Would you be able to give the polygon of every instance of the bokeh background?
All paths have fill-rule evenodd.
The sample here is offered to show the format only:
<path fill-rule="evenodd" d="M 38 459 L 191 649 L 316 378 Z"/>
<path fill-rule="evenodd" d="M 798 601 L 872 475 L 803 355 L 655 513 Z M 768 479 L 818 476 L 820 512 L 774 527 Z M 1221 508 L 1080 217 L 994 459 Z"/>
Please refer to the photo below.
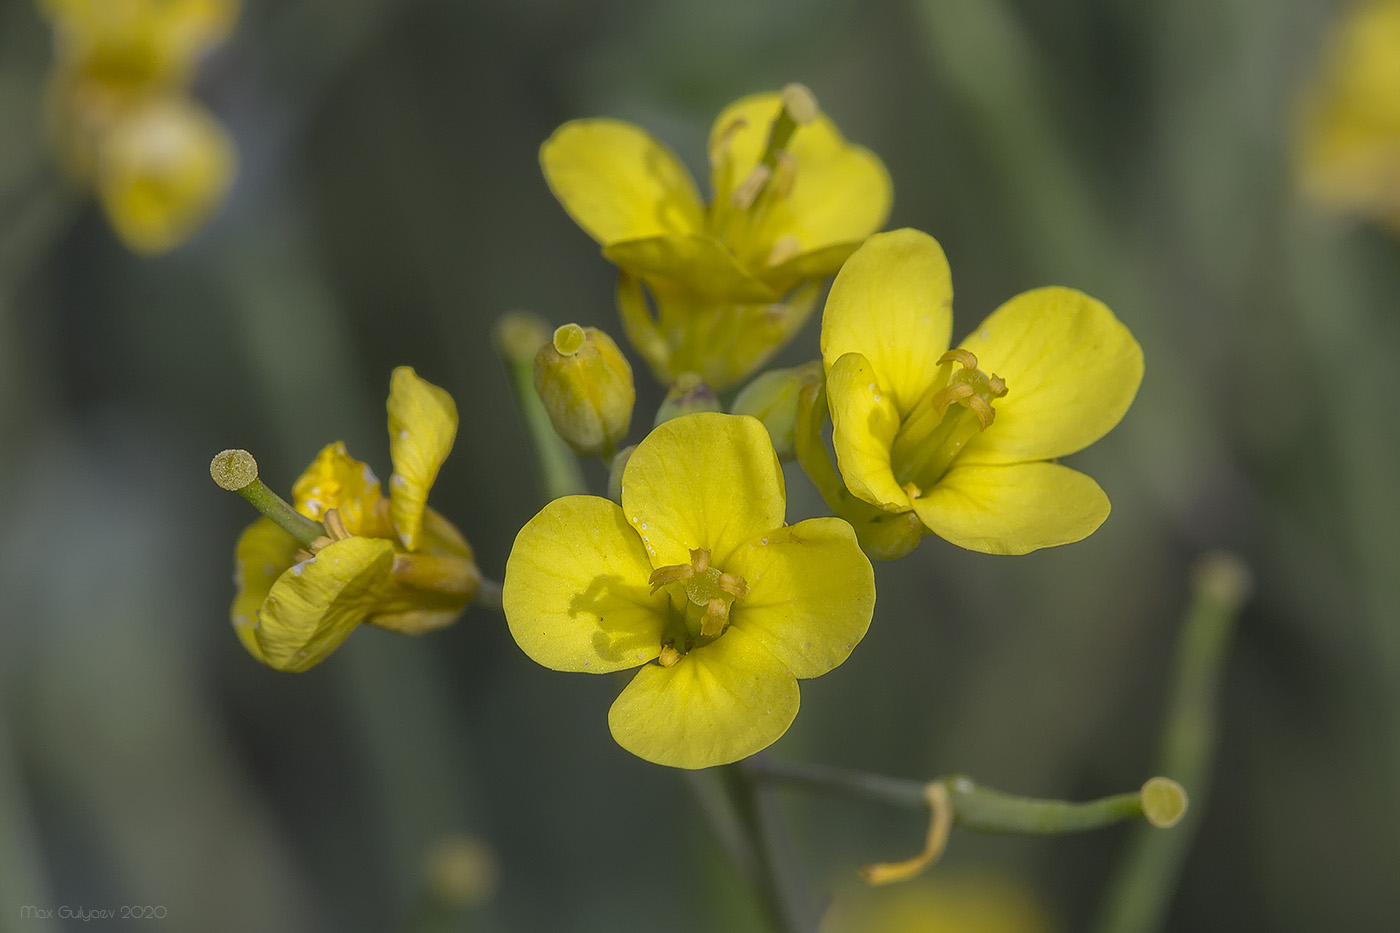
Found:
<path fill-rule="evenodd" d="M 45 930 L 20 907 L 164 905 L 166 930 L 365 931 L 408 929 L 423 893 L 425 853 L 459 833 L 490 847 L 499 884 L 451 929 L 745 931 L 759 920 L 679 775 L 634 759 L 609 740 L 605 714 L 618 683 L 539 669 L 514 646 L 499 616 L 475 607 L 452 630 L 417 641 L 366 629 L 314 671 L 290 677 L 261 667 L 240 648 L 227 623 L 233 538 L 253 514 L 206 478 L 212 453 L 246 446 L 283 492 L 323 443 L 341 438 L 385 476 L 384 400 L 391 367 L 407 363 L 457 397 L 464 423 L 433 500 L 473 541 L 487 574 L 500 577 L 514 532 L 542 504 L 489 330 L 508 308 L 618 330 L 611 300 L 614 272 L 553 200 L 538 171 L 536 147 L 560 121 L 609 114 L 646 125 L 699 170 L 709 121 L 732 98 L 800 79 L 847 134 L 884 158 L 896 185 L 892 226 L 918 226 L 940 239 L 953 267 L 957 332 L 1029 286 L 1071 284 L 1107 302 L 1143 343 L 1148 371 L 1135 407 L 1109 438 L 1071 459 L 1109 491 L 1114 515 L 1087 542 L 1014 560 L 965 553 L 930 536 L 911 558 L 878 567 L 879 603 L 870 635 L 841 670 L 803 686 L 803 712 L 774 754 L 919 779 L 961 770 L 1006 791 L 1072 799 L 1133 789 L 1152 772 L 1171 655 L 1197 554 L 1221 546 L 1245 556 L 1256 583 L 1223 672 L 1217 756 L 1198 834 L 1164 924 L 1168 930 L 1400 930 L 1400 546 L 1400 316 L 1400 242 L 1380 229 L 1303 203 L 1292 166 L 1299 102 L 1341 4 L 1312 0 L 977 0 L 646 3 L 639 0 L 247 0 L 235 36 L 204 63 L 194 90 L 232 131 L 241 165 L 229 203 L 192 243 L 158 260 L 125 252 L 90 199 L 65 183 L 43 138 L 43 98 L 53 36 L 29 0 L 0 0 L 0 929 Z M 1054 930 L 1087 930 L 1127 834 L 1118 829 L 1060 839 L 955 835 L 934 881 L 1008 893 Z M 785 795 L 802 864 L 822 896 L 849 897 L 857 865 L 916 851 L 925 829 L 915 812 Z M 817 513 L 820 503 L 800 473 L 789 473 L 791 518 Z M 816 357 L 815 321 L 779 361 Z M 639 370 L 639 424 L 661 394 Z"/>

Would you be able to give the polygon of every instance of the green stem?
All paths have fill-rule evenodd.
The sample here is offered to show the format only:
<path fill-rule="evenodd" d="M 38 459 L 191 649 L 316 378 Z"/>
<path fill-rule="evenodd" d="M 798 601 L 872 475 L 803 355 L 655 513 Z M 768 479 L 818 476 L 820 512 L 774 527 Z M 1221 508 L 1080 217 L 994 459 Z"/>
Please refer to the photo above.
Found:
<path fill-rule="evenodd" d="M 963 775 L 953 775 L 937 780 L 946 787 L 955 825 L 978 831 L 1035 834 L 1058 834 L 1100 828 L 1143 815 L 1143 792 L 1124 793 L 1086 802 L 1069 802 L 1018 796 L 979 786 Z M 928 808 L 927 783 L 806 763 L 764 759 L 749 762 L 749 772 L 768 780 L 785 782 L 811 791 L 919 809 Z"/>
<path fill-rule="evenodd" d="M 813 906 L 797 867 L 776 798 L 754 777 L 763 773 L 753 757 L 745 761 L 724 767 L 723 771 L 738 815 L 752 840 L 756 856 L 751 877 L 775 929 L 789 933 L 812 933 L 818 928 Z"/>
<path fill-rule="evenodd" d="M 587 493 L 587 487 L 576 456 L 555 431 L 534 385 L 534 355 L 550 338 L 550 332 L 544 322 L 535 316 L 521 312 L 512 312 L 501 319 L 496 328 L 496 346 L 507 368 L 514 399 L 530 439 L 538 481 L 546 499 L 551 500 L 568 495 Z"/>
<path fill-rule="evenodd" d="M 1215 742 L 1215 713 L 1220 676 L 1238 615 L 1247 599 L 1250 586 L 1248 570 L 1237 557 L 1219 552 L 1200 559 L 1192 574 L 1193 595 L 1178 644 L 1159 755 L 1160 771 L 1189 788 L 1197 804 L 1178 831 L 1170 834 L 1138 833 L 1131 838 L 1106 892 L 1095 929 L 1102 933 L 1147 933 L 1160 929 L 1183 863 L 1198 824 L 1207 789 Z"/>

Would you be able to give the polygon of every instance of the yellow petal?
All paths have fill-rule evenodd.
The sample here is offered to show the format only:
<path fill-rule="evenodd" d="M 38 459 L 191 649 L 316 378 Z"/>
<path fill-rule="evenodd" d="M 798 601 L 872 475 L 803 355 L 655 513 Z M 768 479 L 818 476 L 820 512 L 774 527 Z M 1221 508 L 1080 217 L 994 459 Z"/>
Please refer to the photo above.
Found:
<path fill-rule="evenodd" d="M 1082 540 L 1098 528 L 1111 510 L 1107 496 L 1090 477 L 1066 467 L 1045 462 L 998 465 L 972 465 L 958 462 L 936 485 L 912 504 L 918 516 L 932 532 L 959 546 L 984 553 L 1015 555 Z"/>
<path fill-rule="evenodd" d="M 381 483 L 368 465 L 351 457 L 344 443 L 339 441 L 326 446 L 293 485 L 293 505 L 306 516 L 320 520 L 328 509 L 337 509 L 351 534 L 388 538 L 393 532 L 378 504 L 382 497 Z"/>
<path fill-rule="evenodd" d="M 658 311 L 658 329 L 672 336 L 672 344 L 666 356 L 667 367 L 671 377 L 685 371 L 697 372 L 710 387 L 720 392 L 742 381 L 770 358 L 791 339 L 811 315 L 821 290 L 817 282 L 801 287 L 782 303 L 752 304 L 701 296 L 689 291 L 656 283 L 651 287 Z"/>
<path fill-rule="evenodd" d="M 551 502 L 519 532 L 507 561 L 502 600 L 509 628 L 518 645 L 535 661 L 551 669 L 603 673 L 635 667 L 658 656 L 670 610 L 666 593 L 651 594 L 647 583 L 652 570 L 640 538 L 626 522 L 618 505 L 594 496 L 566 496 Z"/>
<path fill-rule="evenodd" d="M 803 253 L 812 254 L 837 244 L 849 244 L 846 253 L 884 224 L 890 209 L 893 188 L 883 163 L 867 149 L 847 143 L 832 121 L 824 115 L 796 129 L 786 150 L 797 168 L 787 195 L 769 200 L 759 222 L 745 234 L 745 240 L 762 254 L 741 257 L 741 261 L 761 264 L 772 245 L 783 237 L 795 237 Z M 770 129 L 781 108 L 780 94 L 766 93 L 740 99 L 719 115 L 711 132 L 711 151 L 719 156 L 711 170 L 716 200 L 727 199 L 733 189 L 757 164 L 767 146 Z M 817 266 L 813 258 L 808 260 L 812 277 L 825 277 L 835 272 L 846 255 L 821 253 L 827 263 Z M 722 137 L 728 132 L 727 146 L 720 145 Z"/>
<path fill-rule="evenodd" d="M 1026 292 L 1007 301 L 959 345 L 976 355 L 981 370 L 1002 376 L 1009 394 L 993 403 L 996 414 L 994 424 L 967 443 L 960 462 L 1003 463 L 1060 457 L 1081 449 L 1103 436 L 1122 418 L 1135 397 L 1143 375 L 1143 354 L 1132 335 L 1104 304 L 1074 289 L 1051 287 Z"/>
<path fill-rule="evenodd" d="M 292 566 L 277 579 L 260 610 L 256 638 L 264 661 L 280 671 L 302 672 L 320 662 L 381 604 L 393 597 L 395 585 L 392 575 L 393 545 L 385 539 L 351 537 L 328 544 L 311 559 Z"/>
<path fill-rule="evenodd" d="M 395 471 L 391 479 L 391 515 L 393 527 L 406 548 L 413 550 L 418 547 L 424 512 L 429 490 L 452 447 L 458 423 L 457 409 L 451 396 L 444 390 L 418 377 L 412 367 L 400 366 L 393 371 L 387 407 L 391 457 Z"/>
<path fill-rule="evenodd" d="M 851 352 L 836 360 L 828 372 L 827 393 L 833 428 L 833 444 L 842 478 L 852 495 L 888 511 L 907 511 L 910 507 L 909 496 L 895 477 L 891 464 L 891 449 L 899 427 L 899 419 L 892 396 L 869 360 L 858 352 Z"/>
<path fill-rule="evenodd" d="M 798 684 L 786 665 L 765 648 L 760 641 L 732 627 L 710 645 L 691 651 L 671 667 L 646 664 L 616 700 L 609 711 L 609 728 L 620 746 L 645 760 L 672 767 L 696 769 L 734 762 L 765 748 L 782 735 L 795 719 L 799 704 Z"/>
<path fill-rule="evenodd" d="M 121 119 L 102 140 L 98 168 L 97 184 L 100 201 L 114 229 L 129 248 L 142 254 L 159 254 L 175 248 L 192 236 L 223 199 L 233 178 L 236 152 L 223 128 L 198 104 L 175 96 L 154 102 Z"/>
<path fill-rule="evenodd" d="M 783 477 L 767 431 L 756 418 L 715 413 L 699 413 L 667 421 L 653 430 L 635 449 L 622 475 L 622 508 L 645 545 L 654 567 L 690 563 L 690 549 L 710 549 L 712 565 L 723 569 L 730 554 L 747 541 L 783 525 L 785 509 Z"/>
<path fill-rule="evenodd" d="M 891 393 L 901 417 L 906 416 L 939 375 L 938 359 L 947 351 L 951 330 L 951 280 L 947 261 L 939 244 L 930 236 L 910 228 L 872 236 L 846 262 L 832 285 L 823 316 L 821 346 L 827 371 L 847 352 L 860 352 L 872 363 L 880 385 Z"/>
<path fill-rule="evenodd" d="M 737 550 L 724 569 L 744 578 L 751 590 L 733 606 L 731 625 L 758 640 L 799 679 L 820 676 L 844 661 L 869 628 L 875 600 L 873 568 L 861 550 L 851 526 L 838 518 L 815 518 L 772 531 Z"/>
<path fill-rule="evenodd" d="M 293 564 L 295 554 L 303 545 L 268 518 L 260 518 L 245 529 L 238 538 L 235 551 L 235 582 L 236 592 L 231 609 L 231 620 L 238 637 L 248 651 L 260 660 L 266 660 L 254 634 L 258 626 L 258 611 L 278 577 Z"/>
<path fill-rule="evenodd" d="M 573 120 L 557 129 L 540 149 L 540 162 L 550 188 L 575 222 L 601 244 L 607 245 L 620 240 L 694 233 L 703 229 L 703 212 L 693 179 L 674 153 L 637 126 L 612 119 Z"/>
<path fill-rule="evenodd" d="M 701 234 L 648 237 L 609 242 L 603 250 L 604 256 L 622 268 L 645 277 L 664 279 L 705 296 L 743 302 L 763 302 L 777 300 L 779 293 L 745 269 L 728 249 L 715 238 Z"/>

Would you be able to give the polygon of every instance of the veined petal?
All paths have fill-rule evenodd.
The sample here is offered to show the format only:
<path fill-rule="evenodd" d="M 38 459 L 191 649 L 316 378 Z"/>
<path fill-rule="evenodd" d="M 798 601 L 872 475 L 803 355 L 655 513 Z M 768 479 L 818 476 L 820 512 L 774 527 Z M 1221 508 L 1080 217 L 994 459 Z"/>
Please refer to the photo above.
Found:
<path fill-rule="evenodd" d="M 1093 479 L 1067 467 L 1046 462 L 988 465 L 965 464 L 960 461 L 931 489 L 913 503 L 914 510 L 929 529 L 957 546 L 985 553 L 1015 555 L 1082 540 L 1098 528 L 1110 513 L 1109 499 Z"/>
<path fill-rule="evenodd" d="M 891 463 L 891 451 L 900 423 L 893 398 L 870 361 L 857 351 L 842 356 L 831 365 L 827 377 L 827 395 L 833 426 L 833 444 L 842 478 L 852 495 L 888 511 L 907 511 L 911 500 L 894 475 Z"/>
<path fill-rule="evenodd" d="M 540 161 L 548 185 L 568 213 L 590 236 L 605 246 L 621 240 L 693 233 L 703 229 L 703 210 L 693 179 L 674 153 L 640 128 L 626 122 L 609 119 L 585 119 L 568 122 L 555 131 L 541 147 Z"/>
<path fill-rule="evenodd" d="M 395 472 L 391 478 L 391 515 L 393 527 L 406 548 L 412 551 L 418 547 L 428 492 L 452 447 L 458 423 L 457 408 L 451 396 L 444 390 L 420 378 L 410 366 L 400 366 L 393 371 L 387 407 L 391 457 Z"/>
<path fill-rule="evenodd" d="M 255 635 L 264 661 L 280 671 L 301 672 L 322 661 L 378 606 L 392 597 L 395 585 L 391 572 L 394 546 L 388 540 L 355 536 L 334 542 L 321 549 L 314 558 L 292 566 L 276 580 L 261 607 Z"/>
<path fill-rule="evenodd" d="M 1008 386 L 1008 395 L 995 401 L 995 423 L 967 443 L 961 463 L 1005 463 L 1053 458 L 1079 451 L 1104 435 L 1122 418 L 1135 397 L 1143 375 L 1143 354 L 1135 338 L 1104 304 L 1072 288 L 1050 287 L 1033 290 L 1012 298 L 991 315 L 960 346 L 974 353 L 983 372 L 1000 374 Z"/>
<path fill-rule="evenodd" d="M 690 563 L 690 549 L 710 549 L 712 564 L 723 569 L 728 558 L 742 543 L 784 524 L 785 498 L 782 473 L 767 431 L 756 418 L 715 413 L 698 413 L 667 421 L 653 430 L 637 447 L 622 472 L 622 510 L 642 540 L 654 567 Z"/>
<path fill-rule="evenodd" d="M 646 760 L 671 767 L 698 769 L 737 761 L 767 747 L 784 733 L 795 719 L 799 704 L 798 684 L 788 667 L 756 639 L 732 627 L 713 643 L 690 652 L 673 666 L 645 665 L 609 709 L 609 728 L 620 746 Z"/>
<path fill-rule="evenodd" d="M 390 537 L 393 533 L 386 515 L 378 506 L 382 493 L 380 482 L 368 465 L 349 456 L 345 443 L 339 441 L 326 446 L 293 485 L 293 505 L 302 513 L 319 521 L 328 509 L 337 509 L 351 534 L 375 537 Z"/>
<path fill-rule="evenodd" d="M 758 640 L 799 679 L 817 677 L 842 663 L 865 634 L 872 618 L 875 596 L 873 568 L 861 550 L 851 525 L 838 518 L 815 518 L 777 529 L 743 546 L 730 558 L 725 569 L 740 576 L 749 584 L 750 592 L 733 606 L 731 626 Z"/>
<path fill-rule="evenodd" d="M 827 278 L 834 274 L 862 243 L 862 239 L 839 242 L 803 251 L 789 259 L 770 267 L 761 273 L 761 277 L 777 292 L 785 293 L 798 282 Z"/>
<path fill-rule="evenodd" d="M 724 245 L 714 238 L 703 234 L 666 235 L 609 242 L 603 249 L 604 256 L 620 267 L 643 276 L 668 280 L 703 295 L 742 302 L 762 302 L 776 300 L 780 295 L 763 281 L 750 274 Z"/>
<path fill-rule="evenodd" d="M 518 645 L 535 661 L 551 669 L 603 673 L 635 667 L 659 656 L 670 607 L 666 593 L 650 594 L 648 583 L 652 568 L 639 535 L 627 523 L 620 508 L 609 500 L 591 496 L 566 496 L 548 503 L 518 534 L 507 562 L 502 601 L 510 630 Z"/>
<path fill-rule="evenodd" d="M 235 551 L 235 579 L 236 593 L 231 608 L 231 620 L 238 637 L 248 651 L 260 660 L 267 661 L 254 635 L 258 626 L 258 611 L 279 576 L 294 564 L 294 556 L 302 544 L 265 516 L 253 522 L 239 536 Z"/>
<path fill-rule="evenodd" d="M 872 236 L 844 263 L 831 288 L 823 316 L 821 347 L 827 371 L 846 353 L 859 352 L 870 361 L 882 387 L 890 393 L 901 417 L 906 416 L 939 375 L 938 359 L 947 351 L 951 330 L 951 279 L 947 261 L 939 244 L 930 236 L 910 228 Z"/>

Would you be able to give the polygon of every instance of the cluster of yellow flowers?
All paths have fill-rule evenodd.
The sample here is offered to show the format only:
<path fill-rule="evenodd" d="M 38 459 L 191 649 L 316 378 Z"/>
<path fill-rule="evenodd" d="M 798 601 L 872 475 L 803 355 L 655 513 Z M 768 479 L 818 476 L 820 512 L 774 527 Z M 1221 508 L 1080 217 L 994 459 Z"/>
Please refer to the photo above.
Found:
<path fill-rule="evenodd" d="M 239 0 L 40 0 L 41 10 L 51 22 L 55 33 L 56 61 L 49 89 L 50 132 L 65 164 L 75 179 L 95 192 L 114 230 L 131 251 L 157 255 L 180 245 L 196 231 L 225 196 L 234 172 L 235 153 L 226 131 L 188 92 L 200 57 L 227 37 L 237 17 Z"/>
<path fill-rule="evenodd" d="M 540 150 L 546 179 L 565 207 L 619 268 L 618 304 L 625 334 L 659 379 L 674 385 L 652 431 L 613 459 L 616 496 L 565 495 L 550 502 L 519 532 L 507 563 L 500 599 L 512 634 L 529 657 L 552 669 L 597 673 L 639 669 L 610 709 L 609 723 L 616 742 L 643 759 L 681 768 L 701 768 L 743 759 L 780 738 L 799 711 L 798 680 L 823 675 L 847 659 L 872 622 L 876 588 L 871 560 L 903 557 L 930 532 L 966 549 L 1016 555 L 1083 539 L 1108 517 L 1109 499 L 1092 479 L 1055 461 L 1103 437 L 1125 414 L 1143 377 L 1142 349 L 1105 305 L 1071 288 L 1040 288 L 1012 298 L 953 346 L 951 273 L 939 243 L 916 229 L 876 233 L 888 213 L 892 186 L 878 158 L 845 141 L 805 88 L 793 87 L 743 99 L 723 111 L 710 136 L 713 198 L 704 205 L 677 157 L 641 129 L 613 120 L 575 120 L 556 131 Z M 295 488 L 295 508 L 327 530 L 308 544 L 263 518 L 240 541 L 235 625 L 250 651 L 274 667 L 298 671 L 318 661 L 361 620 L 409 632 L 433 629 L 459 613 L 480 581 L 465 541 L 423 503 L 457 423 L 447 395 L 403 369 L 396 371 L 389 404 L 395 475 L 387 505 L 372 474 L 337 445 L 327 448 Z M 581 455 L 613 457 L 629 432 L 635 395 L 630 366 L 606 333 L 570 324 L 559 328 L 535 358 L 535 386 L 557 432 Z M 793 335 L 834 273 L 821 322 L 821 361 L 758 376 L 721 412 L 716 393 L 741 384 Z M 788 524 L 781 458 L 795 454 L 836 515 Z"/>

